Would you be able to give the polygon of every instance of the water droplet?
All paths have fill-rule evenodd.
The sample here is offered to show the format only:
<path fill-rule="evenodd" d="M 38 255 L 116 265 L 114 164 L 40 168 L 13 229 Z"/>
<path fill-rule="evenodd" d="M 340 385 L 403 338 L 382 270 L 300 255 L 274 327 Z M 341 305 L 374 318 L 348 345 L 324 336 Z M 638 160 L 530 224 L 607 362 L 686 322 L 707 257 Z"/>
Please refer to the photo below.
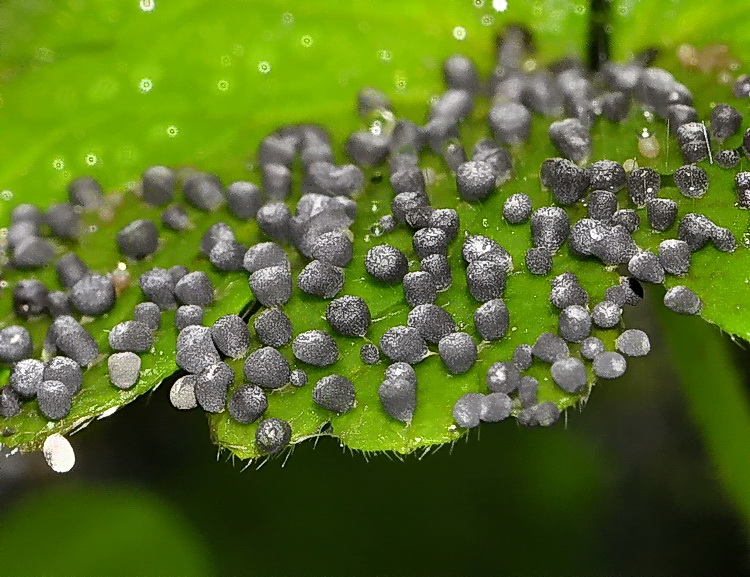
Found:
<path fill-rule="evenodd" d="M 394 81 L 397 92 L 404 92 L 407 87 L 407 81 L 405 76 L 398 74 L 394 76 Z"/>
<path fill-rule="evenodd" d="M 507 10 L 508 6 L 508 1 L 506 0 L 493 0 L 492 5 L 493 9 L 498 12 L 504 12 Z"/>
<path fill-rule="evenodd" d="M 390 62 L 392 58 L 392 53 L 388 50 L 383 49 L 378 52 L 378 57 L 384 62 Z"/>
<path fill-rule="evenodd" d="M 139 0 L 139 6 L 142 11 L 147 13 L 152 12 L 155 8 L 155 0 Z"/>
<path fill-rule="evenodd" d="M 370 133 L 377 136 L 378 135 L 382 134 L 382 122 L 379 120 L 374 120 L 371 125 L 369 129 Z"/>
<path fill-rule="evenodd" d="M 383 230 L 381 226 L 377 224 L 373 224 L 370 229 L 370 233 L 371 232 L 373 236 L 378 237 L 382 236 L 383 232 Z"/>
<path fill-rule="evenodd" d="M 364 242 L 369 243 L 370 241 L 370 236 L 369 234 L 365 234 L 363 238 Z"/>
<path fill-rule="evenodd" d="M 474 2 L 473 3 L 475 7 L 479 9 L 484 7 L 485 3 L 485 1 L 483 0 L 474 0 Z"/>
<path fill-rule="evenodd" d="M 487 218 L 483 218 L 485 219 L 482 219 L 482 225 L 484 228 L 488 228 L 489 226 L 489 222 Z"/>
<path fill-rule="evenodd" d="M 490 14 L 486 14 L 481 17 L 480 21 L 483 26 L 488 27 L 493 26 L 495 21 L 494 16 Z"/>
<path fill-rule="evenodd" d="M 8 190 L 4 190 L 0 192 L 0 199 L 5 200 L 3 201 L 8 201 L 12 200 L 14 195 L 13 195 L 12 191 Z"/>
<path fill-rule="evenodd" d="M 313 42 L 313 38 L 309 35 L 303 35 L 300 40 L 301 45 L 304 47 L 308 48 L 312 46 Z"/>
<path fill-rule="evenodd" d="M 282 14 L 282 23 L 285 25 L 290 25 L 294 23 L 294 16 L 291 12 L 286 12 Z"/>
<path fill-rule="evenodd" d="M 153 87 L 153 83 L 151 79 L 149 78 L 144 78 L 140 80 L 139 84 L 139 88 L 142 93 L 146 93 L 150 92 Z"/>
<path fill-rule="evenodd" d="M 96 225 L 89 225 L 91 226 L 87 227 L 87 233 L 92 234 L 96 233 L 98 229 L 98 226 Z"/>
<path fill-rule="evenodd" d="M 85 158 L 85 161 L 88 166 L 93 166 L 97 164 L 99 160 L 97 156 L 93 153 L 88 153 Z"/>
<path fill-rule="evenodd" d="M 226 67 L 231 66 L 232 62 L 231 60 L 231 56 L 227 55 L 223 55 L 220 59 L 220 62 L 223 67 Z"/>
<path fill-rule="evenodd" d="M 173 125 L 171 125 L 167 127 L 166 131 L 168 136 L 171 137 L 175 137 L 178 135 L 179 131 L 177 127 Z"/>
<path fill-rule="evenodd" d="M 229 88 L 229 81 L 222 79 L 217 84 L 218 89 L 223 92 L 227 91 Z"/>
<path fill-rule="evenodd" d="M 586 6 L 582 5 L 578 5 L 574 8 L 574 12 L 579 15 L 582 15 L 586 13 Z"/>
<path fill-rule="evenodd" d="M 466 29 L 462 26 L 457 26 L 453 28 L 453 37 L 457 40 L 461 41 L 465 39 L 466 37 Z"/>
<path fill-rule="evenodd" d="M 271 70 L 271 66 L 269 62 L 267 61 L 260 61 L 258 64 L 258 69 L 260 73 L 265 74 L 269 73 Z"/>
<path fill-rule="evenodd" d="M 379 209 L 379 203 L 375 202 L 372 202 L 371 205 L 371 210 L 373 213 L 377 213 Z"/>
<path fill-rule="evenodd" d="M 52 165 L 54 169 L 58 170 L 62 170 L 65 168 L 65 164 L 63 159 L 61 158 L 57 158 L 53 160 Z"/>

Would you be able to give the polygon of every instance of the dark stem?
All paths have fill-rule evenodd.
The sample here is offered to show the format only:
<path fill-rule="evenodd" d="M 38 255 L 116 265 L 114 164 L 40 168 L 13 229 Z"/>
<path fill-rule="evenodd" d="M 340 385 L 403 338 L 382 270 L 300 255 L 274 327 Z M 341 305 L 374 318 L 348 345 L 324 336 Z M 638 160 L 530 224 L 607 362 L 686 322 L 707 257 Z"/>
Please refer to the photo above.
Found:
<path fill-rule="evenodd" d="M 609 59 L 610 51 L 608 27 L 610 24 L 610 0 L 591 0 L 589 16 L 588 60 L 589 67 L 592 71 L 596 71 Z"/>

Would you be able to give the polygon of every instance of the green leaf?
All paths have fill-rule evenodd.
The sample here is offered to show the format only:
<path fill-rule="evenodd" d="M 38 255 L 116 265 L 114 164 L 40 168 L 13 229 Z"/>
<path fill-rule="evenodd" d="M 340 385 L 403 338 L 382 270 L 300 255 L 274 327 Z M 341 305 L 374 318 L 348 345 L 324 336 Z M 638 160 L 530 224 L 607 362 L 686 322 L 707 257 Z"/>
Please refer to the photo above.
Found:
<path fill-rule="evenodd" d="M 7 39 L 0 54 L 5 157 L 12 159 L 0 169 L 0 184 L 14 195 L 11 203 L 0 203 L 0 220 L 5 221 L 11 205 L 31 199 L 42 204 L 62 199 L 68 179 L 87 172 L 123 195 L 111 222 L 93 213 L 86 222 L 97 229 L 75 247 L 93 270 L 112 272 L 120 259 L 111 249 L 117 230 L 133 219 L 159 216 L 136 197 L 132 183 L 149 164 L 189 166 L 218 173 L 224 181 L 259 178 L 251 157 L 259 139 L 286 122 L 319 122 L 331 130 L 342 163 L 341 144 L 348 133 L 367 126 L 353 114 L 357 88 L 370 84 L 391 94 L 397 115 L 423 122 L 429 98 L 441 92 L 440 61 L 457 50 L 469 54 L 486 75 L 493 67 L 493 39 L 498 27 L 515 22 L 531 23 L 539 49 L 531 68 L 568 54 L 584 56 L 587 13 L 567 2 L 551 1 L 530 6 L 513 2 L 508 12 L 498 13 L 482 3 L 453 2 L 436 11 L 431 3 L 325 3 L 288 12 L 286 2 L 215 6 L 195 1 L 173 5 L 157 3 L 152 12 L 91 1 L 70 8 L 13 1 L 2 7 Z M 539 185 L 538 170 L 543 159 L 559 155 L 547 138 L 548 119 L 535 116 L 530 143 L 514 148 L 515 177 L 484 203 L 471 205 L 457 199 L 453 176 L 435 155 L 425 154 L 424 166 L 434 171 L 435 181 L 429 190 L 433 206 L 458 208 L 464 233 L 492 236 L 513 254 L 516 272 L 509 278 L 505 298 L 510 309 L 512 330 L 502 342 L 481 346 L 479 362 L 465 375 L 449 376 L 435 353 L 417 366 L 419 408 L 408 427 L 384 414 L 377 395 L 385 363 L 366 368 L 358 358 L 362 339 L 337 338 L 342 358 L 328 370 L 305 366 L 310 386 L 271 392 L 267 415 L 287 419 L 293 426 L 293 443 L 322 434 L 333 434 L 352 450 L 405 452 L 457 439 L 463 432 L 454 425 L 450 408 L 464 392 L 485 392 L 484 375 L 492 362 L 509 359 L 516 344 L 532 343 L 541 332 L 557 330 L 557 312 L 548 300 L 549 279 L 530 275 L 524 270 L 523 255 L 531 245 L 529 226 L 507 224 L 501 217 L 502 202 L 511 192 L 531 194 L 535 208 L 552 203 L 552 196 Z M 152 354 L 143 355 L 144 372 L 136 388 L 122 393 L 109 384 L 104 360 L 86 371 L 84 388 L 68 417 L 50 426 L 39 414 L 35 402 L 27 403 L 20 415 L 0 423 L 10 432 L 3 443 L 26 450 L 38 449 L 50 432 L 68 432 L 137 398 L 175 372 L 173 315 L 165 314 Z M 376 320 L 366 338 L 375 343 L 390 326 L 405 324 L 408 311 L 400 288 L 378 284 L 365 272 L 361 261 L 371 245 L 386 241 L 404 250 L 414 261 L 410 235 L 403 228 L 378 238 L 371 225 L 388 210 L 392 195 L 385 171 L 370 170 L 365 190 L 358 196 L 359 216 L 353 226 L 355 253 L 342 293 L 365 297 Z M 244 273 L 218 274 L 198 252 L 199 237 L 209 224 L 223 220 L 235 229 L 239 241 L 250 244 L 264 239 L 254 222 L 240 222 L 223 209 L 209 215 L 190 211 L 197 228 L 184 235 L 160 229 L 163 244 L 152 260 L 125 263 L 133 282 L 146 267 L 180 264 L 208 272 L 217 289 L 217 301 L 206 311 L 206 324 L 227 313 L 255 310 Z M 689 278 L 668 281 L 691 286 L 704 299 L 703 317 L 736 334 L 749 334 L 746 248 L 729 255 L 707 248 L 696 254 Z M 664 124 L 649 125 L 661 140 L 664 154 L 652 160 L 638 154 L 638 135 L 646 122 L 634 106 L 630 118 L 619 126 L 600 120 L 592 131 L 595 145 L 591 160 L 633 158 L 668 175 L 683 161 Z M 742 239 L 747 230 L 747 214 L 733 207 L 733 174 L 708 166 L 712 188 L 703 200 L 689 201 L 667 186 L 663 195 L 679 201 L 681 214 L 699 209 Z M 331 371 L 352 378 L 357 388 L 357 408 L 338 417 L 311 402 L 311 385 Z M 619 278 L 618 272 L 570 255 L 566 247 L 555 257 L 553 274 L 575 271 L 596 304 Z M 437 299 L 465 330 L 474 335 L 472 316 L 476 305 L 466 289 L 458 239 L 449 251 L 455 285 Z M 260 456 L 254 442 L 255 425 L 239 425 L 224 413 L 208 417 L 214 442 L 245 459 Z M 324 302 L 296 292 L 286 308 L 296 331 L 327 328 Z M 711 76 L 689 71 L 682 75 L 696 96 L 699 112 L 705 117 L 716 100 L 741 105 Z M 537 363 L 528 372 L 540 381 L 539 401 L 553 401 L 562 409 L 582 404 L 591 392 L 569 396 L 552 382 L 548 367 Z M 130 287 L 110 314 L 87 324 L 106 353 L 106 330 L 128 317 L 142 294 Z M 484 121 L 489 105 L 484 98 L 461 130 L 467 152 L 479 138 L 491 136 Z M 636 238 L 642 247 L 654 248 L 662 238 L 642 227 Z M 15 323 L 8 297 L 0 299 L 0 323 Z M 624 46 L 633 51 L 659 41 L 640 34 Z M 47 326 L 43 319 L 28 324 L 39 346 Z M 665 52 L 656 63 L 675 71 L 678 66 L 673 52 Z M 596 332 L 611 348 L 618 329 Z M 11 286 L 21 275 L 7 267 L 2 276 Z M 585 206 L 570 207 L 571 221 L 585 216 Z M 54 273 L 46 269 L 36 276 L 55 287 Z M 242 383 L 242 362 L 231 362 L 238 375 L 235 388 Z M 295 276 L 305 263 L 291 254 Z M 293 362 L 289 346 L 280 349 Z"/>

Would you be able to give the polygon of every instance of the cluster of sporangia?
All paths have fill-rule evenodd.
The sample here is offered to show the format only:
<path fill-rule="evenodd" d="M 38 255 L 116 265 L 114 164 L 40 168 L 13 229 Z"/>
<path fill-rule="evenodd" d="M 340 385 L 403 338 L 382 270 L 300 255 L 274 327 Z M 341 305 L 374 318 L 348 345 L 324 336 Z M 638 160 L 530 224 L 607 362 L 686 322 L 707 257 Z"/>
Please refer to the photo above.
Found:
<path fill-rule="evenodd" d="M 189 374 L 176 380 L 169 394 L 174 407 L 227 413 L 239 423 L 259 422 L 255 439 L 260 452 L 276 453 L 291 441 L 290 423 L 265 417 L 268 390 L 306 385 L 305 365 L 334 368 L 340 353 L 332 334 L 318 329 L 295 333 L 283 309 L 295 289 L 329 301 L 325 315 L 332 331 L 347 337 L 364 338 L 372 321 L 368 304 L 357 296 L 341 295 L 346 269 L 353 257 L 352 225 L 358 208 L 352 197 L 364 188 L 364 168 L 389 163 L 393 211 L 376 222 L 381 237 L 401 226 L 411 229 L 419 271 L 409 272 L 409 256 L 387 243 L 371 246 L 363 262 L 368 273 L 382 284 L 401 285 L 410 311 L 407 325 L 391 327 L 376 344 L 362 344 L 360 358 L 368 365 L 388 359 L 379 391 L 383 410 L 408 426 L 417 406 L 418 381 L 413 367 L 435 347 L 450 374 L 469 371 L 477 359 L 477 341 L 496 341 L 507 335 L 510 313 L 502 298 L 513 258 L 498 242 L 483 236 L 464 235 L 461 249 L 468 289 L 478 306 L 473 314 L 475 334 L 460 331 L 449 312 L 434 304 L 437 293 L 449 289 L 454 273 L 445 255 L 461 228 L 456 210 L 432 206 L 419 156 L 426 147 L 442 157 L 455 176 L 457 196 L 470 203 L 482 202 L 513 175 L 509 146 L 528 141 L 533 114 L 567 118 L 550 123 L 548 136 L 563 158 L 550 158 L 541 165 L 540 180 L 554 197 L 554 204 L 535 208 L 526 194 L 513 194 L 504 202 L 503 217 L 516 226 L 529 222 L 534 246 L 524 256 L 529 274 L 549 275 L 554 255 L 566 241 L 571 252 L 600 260 L 605 266 L 626 265 L 630 276 L 607 291 L 605 300 L 592 304 L 575 274 L 568 272 L 551 279 L 550 301 L 560 309 L 558 334 L 544 333 L 532 344 L 518 345 L 510 361 L 493 363 L 486 374 L 488 394 L 468 393 L 457 399 L 452 413 L 457 426 L 468 428 L 516 415 L 522 425 L 550 425 L 559 419 L 559 408 L 552 402 L 537 403 L 537 379 L 522 375 L 535 359 L 550 364 L 553 381 L 571 395 L 587 388 L 587 370 L 581 358 L 571 356 L 568 343 L 579 343 L 580 357 L 590 361 L 597 377 L 614 378 L 624 374 L 627 356 L 647 355 L 651 345 L 645 332 L 625 329 L 616 341 L 617 351 L 606 351 L 601 339 L 591 336 L 592 327 L 611 328 L 620 325 L 623 306 L 639 304 L 643 292 L 639 281 L 662 283 L 666 274 L 686 275 L 693 252 L 710 243 L 723 252 L 736 249 L 733 233 L 698 213 L 686 214 L 677 225 L 676 238 L 662 241 L 657 254 L 639 249 L 631 235 L 640 225 L 639 210 L 645 208 L 649 228 L 663 232 L 674 228 L 677 203 L 659 196 L 661 175 L 648 167 L 626 170 L 618 161 L 602 160 L 582 168 L 591 151 L 590 127 L 600 116 L 615 123 L 627 118 L 632 100 L 669 122 L 686 163 L 673 174 L 675 185 L 689 199 L 706 194 L 709 177 L 696 163 L 708 158 L 710 142 L 720 143 L 740 130 L 742 115 L 728 104 L 715 105 L 708 126 L 698 121 L 690 92 L 666 71 L 637 64 L 607 64 L 593 77 L 576 61 L 567 60 L 545 71 L 523 72 L 528 39 L 522 31 L 511 28 L 499 43 L 499 65 L 490 79 L 482 84 L 471 61 L 461 55 L 448 58 L 442 71 L 448 88 L 431 106 L 427 123 L 421 126 L 401 118 L 390 130 L 377 129 L 354 132 L 344 146 L 354 164 L 335 165 L 329 135 L 321 128 L 309 125 L 284 127 L 263 140 L 258 153 L 263 186 L 238 181 L 225 188 L 216 176 L 198 172 L 181 181 L 183 201 L 208 212 L 225 203 L 238 219 L 254 219 L 269 241 L 246 248 L 226 223 L 213 224 L 204 234 L 199 249 L 219 271 L 247 270 L 252 295 L 265 309 L 253 319 L 253 328 L 262 347 L 249 353 L 251 338 L 247 324 L 239 315 L 225 315 L 209 327 L 202 324 L 204 308 L 214 301 L 214 288 L 207 274 L 180 266 L 147 270 L 138 281 L 145 300 L 134 309 L 132 319 L 112 327 L 108 335 L 109 350 L 102 351 L 85 326 L 85 318 L 106 314 L 116 303 L 117 275 L 93 273 L 73 251 L 58 256 L 62 241 L 75 240 L 81 233 L 81 212 L 98 208 L 105 200 L 98 182 L 84 177 L 69 184 L 70 202 L 53 205 L 43 212 L 29 203 L 15 207 L 5 240 L 13 268 L 34 270 L 54 262 L 62 290 L 52 290 L 34 278 L 19 281 L 12 287 L 15 312 L 22 319 L 46 314 L 53 318 L 42 349 L 44 361 L 33 358 L 31 337 L 23 326 L 7 326 L 0 331 L 0 362 L 14 364 L 9 384 L 0 390 L 0 416 L 17 415 L 22 403 L 37 399 L 39 412 L 52 421 L 66 417 L 83 382 L 83 371 L 106 355 L 112 385 L 126 390 L 138 382 L 142 354 L 150 352 L 163 310 L 176 308 L 176 364 Z M 179 232 L 194 225 L 175 197 L 176 177 L 171 169 L 157 165 L 145 171 L 139 188 L 143 203 L 163 208 L 162 226 Z M 122 227 L 117 237 L 119 252 L 129 259 L 147 259 L 159 249 L 159 227 L 145 218 Z M 312 386 L 312 401 L 339 415 L 354 407 L 358 387 L 345 376 L 331 373 Z M 492 98 L 488 121 L 495 138 L 478 141 L 468 161 L 458 131 L 480 94 Z M 696 314 L 702 302 L 692 290 L 680 285 L 667 291 L 664 304 L 677 313 Z M 364 117 L 391 114 L 387 97 L 370 88 L 360 92 L 359 113 Z M 303 168 L 302 194 L 293 214 L 286 203 L 292 191 L 291 166 L 299 159 Z M 738 173 L 736 180 L 739 207 L 750 208 L 750 173 Z M 714 151 L 713 159 L 724 168 L 736 167 L 742 150 Z M 234 388 L 235 371 L 222 360 L 243 358 L 246 384 Z M 293 247 L 309 262 L 295 277 L 285 249 Z M 589 216 L 572 223 L 564 207 L 585 201 Z M 750 80 L 742 76 L 734 87 L 739 96 L 749 96 Z M 278 349 L 292 341 L 295 369 Z M 618 193 L 624 189 L 633 208 L 619 209 Z M 750 153 L 750 130 L 745 135 L 744 154 Z"/>

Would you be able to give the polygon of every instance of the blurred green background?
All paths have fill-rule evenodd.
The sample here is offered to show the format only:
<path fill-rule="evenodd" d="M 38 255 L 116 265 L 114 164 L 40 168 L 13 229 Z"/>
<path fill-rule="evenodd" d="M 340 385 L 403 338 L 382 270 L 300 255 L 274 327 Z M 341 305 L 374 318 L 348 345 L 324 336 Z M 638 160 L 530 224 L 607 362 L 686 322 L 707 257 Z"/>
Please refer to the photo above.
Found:
<path fill-rule="evenodd" d="M 258 470 L 217 457 L 202 414 L 170 411 L 165 386 L 72 438 L 79 462 L 66 477 L 52 474 L 39 454 L 0 459 L 0 575 L 495 575 L 749 575 L 747 538 L 737 506 L 750 492 L 741 475 L 727 474 L 727 461 L 748 468 L 745 438 L 702 437 L 700 416 L 720 411 L 683 394 L 698 380 L 719 390 L 725 379 L 746 404 L 748 353 L 697 319 L 682 319 L 666 327 L 655 324 L 655 314 L 648 308 L 631 324 L 651 328 L 654 354 L 632 362 L 626 378 L 598 385 L 584 412 L 570 411 L 567 422 L 549 430 L 520 430 L 513 421 L 486 428 L 425 458 L 352 455 L 328 438 L 298 446 L 287 461 L 273 460 Z M 284 121 L 315 120 L 331 123 L 338 138 L 348 129 L 356 91 L 365 81 L 392 94 L 400 112 L 419 120 L 429 98 L 440 90 L 439 61 L 452 52 L 487 53 L 498 27 L 510 21 L 533 21 L 543 59 L 584 52 L 587 5 L 561 1 L 513 3 L 502 13 L 486 1 L 317 3 L 140 0 L 4 1 L 0 7 L 0 190 L 11 192 L 11 202 L 0 203 L 2 221 L 13 204 L 29 198 L 44 204 L 63 197 L 64 184 L 74 175 L 92 173 L 109 189 L 134 180 L 148 163 L 200 166 L 230 179 L 244 177 L 259 138 Z M 685 367 L 691 348 L 678 336 L 688 334 L 735 364 Z M 717 447 L 728 447 L 729 458 L 717 458 Z"/>

